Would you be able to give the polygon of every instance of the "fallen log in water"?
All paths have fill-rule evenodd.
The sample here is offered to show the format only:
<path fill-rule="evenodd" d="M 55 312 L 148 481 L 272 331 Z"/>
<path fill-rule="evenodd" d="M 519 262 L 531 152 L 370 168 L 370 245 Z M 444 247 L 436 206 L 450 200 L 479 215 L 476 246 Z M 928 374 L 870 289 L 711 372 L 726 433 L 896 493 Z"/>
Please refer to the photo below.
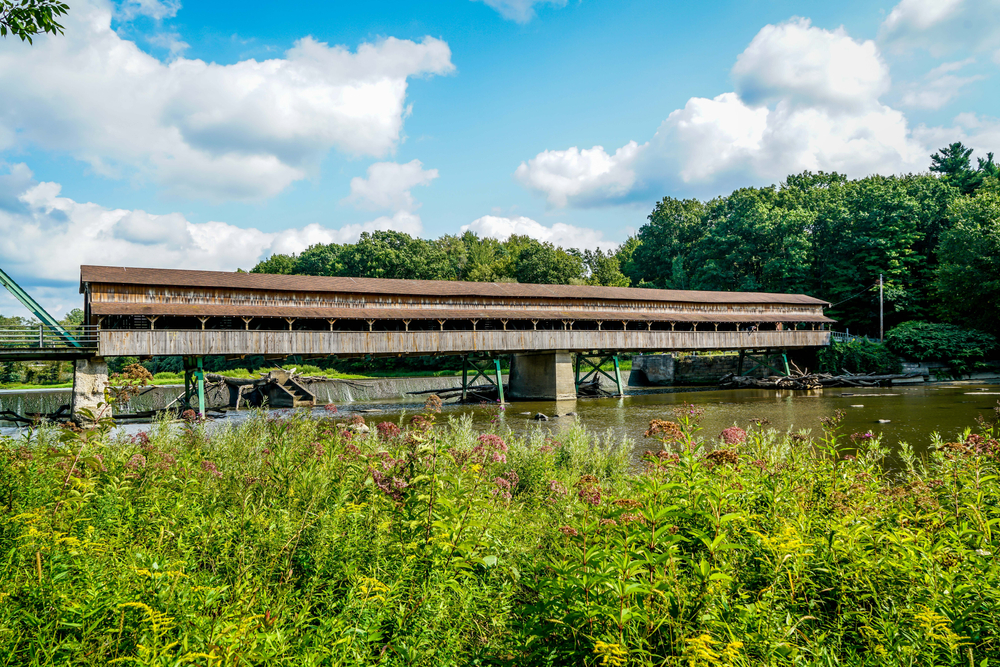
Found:
<path fill-rule="evenodd" d="M 753 377 L 728 374 L 719 381 L 720 388 L 728 389 L 737 388 L 757 388 L 802 390 L 829 387 L 864 387 L 891 386 L 892 381 L 910 379 L 920 376 L 917 374 L 874 374 L 862 375 L 856 374 L 836 375 L 825 373 L 813 373 L 803 372 L 796 369 L 796 373 L 786 376 Z"/>

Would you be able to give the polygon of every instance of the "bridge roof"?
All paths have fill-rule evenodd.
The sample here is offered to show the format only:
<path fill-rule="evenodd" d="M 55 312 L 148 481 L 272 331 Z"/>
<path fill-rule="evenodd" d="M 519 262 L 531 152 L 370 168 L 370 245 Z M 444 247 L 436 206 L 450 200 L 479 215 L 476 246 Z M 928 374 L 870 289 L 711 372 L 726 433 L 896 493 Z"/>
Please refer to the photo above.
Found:
<path fill-rule="evenodd" d="M 455 297 L 536 298 L 577 300 L 594 299 L 621 301 L 651 301 L 690 303 L 775 304 L 829 306 L 828 302 L 801 294 L 675 290 L 592 286 L 414 280 L 263 274 L 228 272 L 83 265 L 81 269 L 81 293 L 86 283 L 238 289 L 268 291 L 340 293 Z"/>

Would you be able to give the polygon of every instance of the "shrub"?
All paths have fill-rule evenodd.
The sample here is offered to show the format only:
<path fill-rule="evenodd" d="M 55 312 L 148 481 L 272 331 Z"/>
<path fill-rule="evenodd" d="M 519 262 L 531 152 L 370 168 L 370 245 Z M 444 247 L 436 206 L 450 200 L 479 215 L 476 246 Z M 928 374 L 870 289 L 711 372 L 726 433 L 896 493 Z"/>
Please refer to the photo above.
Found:
<path fill-rule="evenodd" d="M 910 321 L 898 325 L 886 334 L 885 343 L 893 351 L 907 358 L 917 360 L 933 360 L 947 363 L 956 374 L 967 373 L 976 368 L 981 367 L 984 361 L 993 357 L 997 351 L 997 341 L 994 336 L 975 330 L 967 329 L 951 324 L 941 324 L 918 321 Z"/>
<path fill-rule="evenodd" d="M 899 373 L 902 369 L 900 359 L 886 345 L 866 339 L 856 339 L 847 343 L 837 342 L 832 343 L 829 347 L 820 349 L 817 353 L 819 371 L 837 374 L 847 371 L 853 373 L 881 373 L 886 374 Z"/>

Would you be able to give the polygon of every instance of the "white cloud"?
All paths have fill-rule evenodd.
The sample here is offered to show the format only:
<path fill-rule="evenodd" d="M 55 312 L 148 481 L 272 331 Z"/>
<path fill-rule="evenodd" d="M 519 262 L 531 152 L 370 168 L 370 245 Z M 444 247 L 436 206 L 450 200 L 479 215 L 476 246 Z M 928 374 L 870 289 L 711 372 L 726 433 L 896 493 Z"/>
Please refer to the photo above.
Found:
<path fill-rule="evenodd" d="M 404 210 L 368 222 L 329 228 L 316 224 L 275 232 L 240 227 L 223 222 L 192 223 L 179 213 L 154 214 L 139 210 L 114 209 L 61 196 L 59 183 L 33 181 L 29 168 L 22 164 L 8 165 L 5 173 L 0 173 L 0 264 L 31 292 L 50 288 L 48 303 L 57 311 L 72 308 L 80 264 L 133 265 L 172 268 L 222 270 L 249 269 L 262 259 L 274 253 L 298 253 L 314 243 L 344 243 L 356 241 L 362 232 L 389 229 L 419 235 L 422 231 L 421 218 Z"/>
<path fill-rule="evenodd" d="M 992 51 L 996 59 L 1000 62 L 1000 0 L 903 0 L 896 5 L 880 27 L 879 37 L 882 42 L 901 51 L 924 49 L 939 57 L 954 50 Z"/>
<path fill-rule="evenodd" d="M 975 149 L 974 157 L 981 157 L 985 158 L 987 151 L 996 150 L 1000 145 L 1000 118 L 983 116 L 972 113 L 962 113 L 954 117 L 951 127 L 929 127 L 921 125 L 914 129 L 914 135 L 932 151 L 938 150 L 956 141 L 960 141 L 966 145 Z"/>
<path fill-rule="evenodd" d="M 974 57 L 961 61 L 947 62 L 931 70 L 922 81 L 908 86 L 902 98 L 902 103 L 907 106 L 931 109 L 939 109 L 959 95 L 963 87 L 969 84 L 987 78 L 982 75 L 960 76 L 953 74 L 962 68 L 975 62 Z"/>
<path fill-rule="evenodd" d="M 521 216 L 512 218 L 487 215 L 459 228 L 461 232 L 472 231 L 480 236 L 493 238 L 504 241 L 513 235 L 528 236 L 532 238 L 566 248 L 614 250 L 619 244 L 603 240 L 603 233 L 595 229 L 579 227 L 563 223 L 556 223 L 548 227 L 530 218 Z"/>
<path fill-rule="evenodd" d="M 515 173 L 516 178 L 527 187 L 545 193 L 551 206 L 565 207 L 569 199 L 588 200 L 613 199 L 629 192 L 636 180 L 636 175 L 631 166 L 641 148 L 633 141 L 617 150 L 614 155 L 610 155 L 600 146 L 581 150 L 575 147 L 565 150 L 555 150 L 545 151 L 518 167 Z"/>
<path fill-rule="evenodd" d="M 0 41 L 0 90 L 4 90 L 0 114 L 0 149 L 21 145 L 66 152 L 90 164 L 99 173 L 115 177 L 136 173 L 188 196 L 218 200 L 268 198 L 317 170 L 321 159 L 332 149 L 353 156 L 384 156 L 396 149 L 408 109 L 405 103 L 408 77 L 453 72 L 448 44 L 428 36 L 419 43 L 391 38 L 359 45 L 355 52 L 303 37 L 281 58 L 263 61 L 245 60 L 227 66 L 184 57 L 163 63 L 111 30 L 112 8 L 105 0 L 81 0 L 66 17 L 66 34 L 56 38 L 39 37 L 31 50 Z"/>
<path fill-rule="evenodd" d="M 408 163 L 401 164 L 390 162 L 382 162 L 369 165 L 366 178 L 356 177 L 350 181 L 351 195 L 344 200 L 361 208 L 373 210 L 411 211 L 419 206 L 412 196 L 410 190 L 419 185 L 428 185 L 438 177 L 438 169 L 423 170 L 421 161 L 415 159 Z"/>
<path fill-rule="evenodd" d="M 891 82 L 887 68 L 873 42 L 852 40 L 842 28 L 831 31 L 814 28 L 807 19 L 794 19 L 781 25 L 764 27 L 738 59 L 732 71 L 737 91 L 710 98 L 691 98 L 682 109 L 672 111 L 651 140 L 643 144 L 631 142 L 611 155 L 601 147 L 546 151 L 520 165 L 514 176 L 524 185 L 545 195 L 552 206 L 585 206 L 665 194 L 711 196 L 742 185 L 770 183 L 802 170 L 834 170 L 853 176 L 921 169 L 926 166 L 926 148 L 911 135 L 905 115 L 878 101 Z"/>
<path fill-rule="evenodd" d="M 566 5 L 567 0 L 472 0 L 475 1 L 481 1 L 498 12 L 502 16 L 507 19 L 520 23 L 528 23 L 535 15 L 535 6 L 545 4 L 561 7 Z"/>
<path fill-rule="evenodd" d="M 764 26 L 738 58 L 732 71 L 738 95 L 747 103 L 754 106 L 779 102 L 799 103 L 811 106 L 857 108 L 867 105 L 888 89 L 890 82 L 888 66 L 884 63 L 873 40 L 859 42 L 852 39 L 843 28 L 830 31 L 812 27 L 808 19 L 798 18 L 782 24 Z"/>

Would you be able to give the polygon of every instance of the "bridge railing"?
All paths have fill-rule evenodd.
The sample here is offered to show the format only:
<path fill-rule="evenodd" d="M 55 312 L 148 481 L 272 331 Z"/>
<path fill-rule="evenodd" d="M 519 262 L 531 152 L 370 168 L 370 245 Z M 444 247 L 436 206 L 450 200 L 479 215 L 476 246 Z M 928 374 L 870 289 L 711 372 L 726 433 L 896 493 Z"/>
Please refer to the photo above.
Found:
<path fill-rule="evenodd" d="M 21 326 L 0 327 L 0 350 L 25 349 L 85 349 L 96 348 L 98 344 L 98 327 L 81 325 L 64 327 L 70 338 L 44 325 Z"/>
<path fill-rule="evenodd" d="M 842 332 L 831 332 L 831 341 L 848 343 L 855 340 L 869 340 L 873 342 L 881 342 L 881 339 L 873 338 L 866 336 L 858 336 Z"/>

